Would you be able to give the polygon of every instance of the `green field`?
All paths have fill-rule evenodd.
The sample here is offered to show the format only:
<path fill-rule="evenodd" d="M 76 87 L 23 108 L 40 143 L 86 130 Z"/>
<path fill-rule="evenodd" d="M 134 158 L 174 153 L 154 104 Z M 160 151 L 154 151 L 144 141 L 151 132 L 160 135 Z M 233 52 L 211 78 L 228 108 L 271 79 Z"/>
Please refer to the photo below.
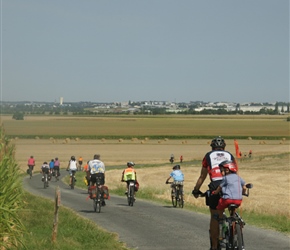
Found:
<path fill-rule="evenodd" d="M 246 138 L 251 137 L 254 139 L 274 139 L 289 138 L 289 122 L 287 122 L 285 116 L 215 116 L 211 115 L 209 116 L 137 116 L 94 117 L 40 116 L 35 116 L 27 117 L 23 120 L 14 120 L 10 117 L 1 117 L 1 122 L 5 128 L 5 132 L 8 137 L 33 138 L 37 136 L 41 138 L 47 138 L 52 137 L 56 138 L 75 137 L 91 139 L 98 138 L 105 138 L 107 139 L 120 138 L 128 139 L 133 137 L 142 138 L 146 137 L 158 139 L 167 137 L 172 139 L 176 138 L 211 138 L 217 135 L 221 135 L 230 138 Z"/>

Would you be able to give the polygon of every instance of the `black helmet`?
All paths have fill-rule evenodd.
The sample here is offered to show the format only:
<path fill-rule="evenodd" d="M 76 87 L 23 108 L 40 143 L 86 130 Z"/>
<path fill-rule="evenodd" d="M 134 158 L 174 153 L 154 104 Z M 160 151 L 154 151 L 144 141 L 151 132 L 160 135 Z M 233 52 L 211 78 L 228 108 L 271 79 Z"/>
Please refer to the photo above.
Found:
<path fill-rule="evenodd" d="M 226 144 L 223 138 L 219 136 L 215 138 L 214 138 L 211 143 L 210 145 L 213 149 L 220 148 L 224 149 L 226 145 Z"/>
<path fill-rule="evenodd" d="M 75 156 L 71 156 L 71 160 L 75 160 Z"/>
<path fill-rule="evenodd" d="M 229 169 L 231 172 L 235 172 L 236 174 L 237 170 L 237 167 L 235 163 L 229 160 L 228 160 L 221 162 L 219 165 L 220 170 L 221 170 L 225 168 Z"/>
<path fill-rule="evenodd" d="M 130 166 L 134 166 L 136 164 L 133 162 L 127 162 L 127 166 L 130 167 Z"/>
<path fill-rule="evenodd" d="M 173 170 L 179 170 L 180 169 L 180 165 L 175 165 L 173 168 Z"/>

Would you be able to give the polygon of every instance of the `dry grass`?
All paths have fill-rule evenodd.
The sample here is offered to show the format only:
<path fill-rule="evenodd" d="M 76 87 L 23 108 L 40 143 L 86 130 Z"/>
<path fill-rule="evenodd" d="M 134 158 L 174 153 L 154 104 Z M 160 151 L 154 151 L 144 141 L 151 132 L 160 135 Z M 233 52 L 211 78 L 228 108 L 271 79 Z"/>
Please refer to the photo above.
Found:
<path fill-rule="evenodd" d="M 151 187 L 156 187 L 159 191 L 159 195 L 164 198 L 169 199 L 169 186 L 165 185 L 165 181 L 169 174 L 172 166 L 169 162 L 169 156 L 173 152 L 177 160 L 182 153 L 185 162 L 182 166 L 185 176 L 185 202 L 200 206 L 204 206 L 204 199 L 194 199 L 191 195 L 191 191 L 199 175 L 202 157 L 210 149 L 208 140 L 186 140 L 186 144 L 183 140 L 148 140 L 140 141 L 135 139 L 125 140 L 122 139 L 121 143 L 117 140 L 71 140 L 65 144 L 54 139 L 52 144 L 51 139 L 44 140 L 40 139 L 30 140 L 18 139 L 14 141 L 16 148 L 16 158 L 21 168 L 25 171 L 27 160 L 30 155 L 34 155 L 37 164 L 36 169 L 39 170 L 43 161 L 48 161 L 55 157 L 59 157 L 62 168 L 66 167 L 71 155 L 78 157 L 82 155 L 84 162 L 91 159 L 95 153 L 101 154 L 101 159 L 105 162 L 108 171 L 111 166 L 121 166 L 125 167 L 126 161 L 133 161 L 139 166 L 146 164 L 160 164 L 163 166 L 151 168 L 142 168 L 137 170 L 138 177 L 140 184 L 140 188 Z M 289 141 L 283 139 L 283 143 L 279 140 L 269 140 L 262 144 L 257 140 L 239 140 L 240 150 L 246 153 L 251 149 L 253 152 L 253 157 L 239 160 L 240 174 L 247 182 L 252 182 L 254 187 L 249 198 L 244 199 L 243 207 L 248 210 L 253 210 L 259 212 L 279 214 L 289 216 L 288 208 L 290 204 L 289 175 Z M 111 189 L 120 186 L 121 170 L 112 170 L 107 172 L 106 182 Z M 233 141 L 227 140 L 227 150 L 234 153 L 234 146 Z M 205 191 L 207 186 L 208 180 L 206 180 L 201 189 Z M 189 160 L 193 164 L 186 164 Z M 193 162 L 199 162 L 194 165 Z M 284 157 L 280 155 L 284 153 Z"/>

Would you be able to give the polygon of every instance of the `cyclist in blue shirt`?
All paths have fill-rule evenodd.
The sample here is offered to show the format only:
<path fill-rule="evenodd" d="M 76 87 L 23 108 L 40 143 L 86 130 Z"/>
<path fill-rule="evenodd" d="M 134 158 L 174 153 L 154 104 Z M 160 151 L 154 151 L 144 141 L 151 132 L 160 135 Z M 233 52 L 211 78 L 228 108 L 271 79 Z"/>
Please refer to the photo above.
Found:
<path fill-rule="evenodd" d="M 173 168 L 173 170 L 170 174 L 166 181 L 166 184 L 168 184 L 168 183 L 171 178 L 173 178 L 173 184 L 172 182 L 171 187 L 174 194 L 175 192 L 175 188 L 176 184 L 180 184 L 179 185 L 183 186 L 184 176 L 183 172 L 180 169 L 180 165 L 175 165 Z"/>

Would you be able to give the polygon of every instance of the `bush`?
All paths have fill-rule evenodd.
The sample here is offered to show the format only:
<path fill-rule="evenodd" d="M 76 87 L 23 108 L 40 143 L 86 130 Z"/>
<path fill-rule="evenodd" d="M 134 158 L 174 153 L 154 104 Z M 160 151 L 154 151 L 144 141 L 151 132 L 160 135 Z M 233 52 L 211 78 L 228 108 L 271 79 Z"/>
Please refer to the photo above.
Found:
<path fill-rule="evenodd" d="M 20 112 L 16 112 L 15 114 L 14 112 L 12 119 L 19 120 L 24 120 L 24 114 Z"/>

